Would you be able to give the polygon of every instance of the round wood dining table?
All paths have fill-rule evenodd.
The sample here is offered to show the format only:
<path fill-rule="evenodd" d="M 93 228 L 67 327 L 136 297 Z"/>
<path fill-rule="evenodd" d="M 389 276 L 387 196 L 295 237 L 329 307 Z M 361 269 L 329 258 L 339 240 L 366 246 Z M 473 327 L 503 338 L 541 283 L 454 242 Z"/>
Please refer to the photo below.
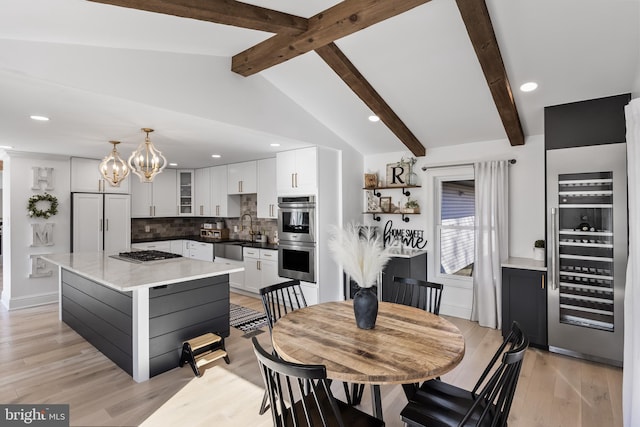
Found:
<path fill-rule="evenodd" d="M 304 364 L 325 365 L 328 378 L 345 382 L 372 385 L 373 414 L 382 420 L 379 384 L 411 384 L 435 378 L 449 371 L 459 364 L 464 355 L 465 347 L 463 336 L 456 326 L 442 317 L 417 308 L 388 302 L 380 302 L 377 320 L 374 328 L 369 330 L 361 329 L 356 326 L 352 300 L 322 303 L 290 312 L 275 323 L 272 333 L 273 347 L 284 360 Z"/>

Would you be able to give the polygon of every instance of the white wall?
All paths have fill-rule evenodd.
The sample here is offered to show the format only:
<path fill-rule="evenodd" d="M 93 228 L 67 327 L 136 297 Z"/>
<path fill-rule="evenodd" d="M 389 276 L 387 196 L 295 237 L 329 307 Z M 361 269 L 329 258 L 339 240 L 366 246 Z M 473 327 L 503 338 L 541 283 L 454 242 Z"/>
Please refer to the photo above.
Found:
<path fill-rule="evenodd" d="M 4 162 L 3 183 L 3 204 L 4 208 L 3 229 L 3 281 L 2 304 L 9 309 L 13 309 L 56 302 L 58 298 L 57 269 L 49 264 L 46 269 L 52 271 L 52 275 L 48 277 L 30 278 L 31 268 L 30 254 L 69 252 L 70 248 L 70 162 L 68 157 L 19 153 L 5 153 L 3 158 Z M 33 167 L 44 167 L 53 168 L 53 190 L 47 191 L 58 199 L 58 213 L 48 220 L 31 218 L 27 215 L 27 201 L 32 195 L 45 193 L 44 189 L 32 191 L 33 181 Z M 53 246 L 32 247 L 33 231 L 31 223 L 53 223 Z"/>
<path fill-rule="evenodd" d="M 527 138 L 524 146 L 512 147 L 507 140 L 480 142 L 428 149 L 425 157 L 419 157 L 414 169 L 423 188 L 411 192 L 411 198 L 417 200 L 421 207 L 421 214 L 409 216 L 410 222 L 403 224 L 399 215 L 383 215 L 380 222 L 374 222 L 371 215 L 365 215 L 365 223 L 383 227 L 388 220 L 393 220 L 393 228 L 418 229 L 425 230 L 425 236 L 430 236 L 426 248 L 429 259 L 434 249 L 430 231 L 426 229 L 433 215 L 432 197 L 425 182 L 426 172 L 422 171 L 422 166 L 449 165 L 456 165 L 486 160 L 516 159 L 517 163 L 509 166 L 509 256 L 532 258 L 534 241 L 545 237 L 545 188 L 544 139 L 541 134 Z M 461 287 L 451 290 L 450 296 L 455 294 L 455 302 L 443 295 L 442 313 L 467 317 L 463 314 L 471 311 L 471 292 Z M 369 156 L 365 156 L 364 173 L 378 173 L 378 178 L 384 180 L 387 164 L 397 162 L 403 157 L 410 157 L 410 152 L 404 151 Z M 391 196 L 394 204 L 407 200 L 399 190 L 383 190 L 385 196 Z M 361 196 L 361 204 L 365 206 L 364 196 Z M 447 313 L 446 305 L 452 308 Z M 433 265 L 430 258 L 428 265 Z"/>
<path fill-rule="evenodd" d="M 544 159 L 544 139 L 542 135 L 528 137 L 524 146 L 512 147 L 507 140 L 471 143 L 454 146 L 429 149 L 425 157 L 418 158 L 415 169 L 420 181 L 424 179 L 425 174 L 420 168 L 425 165 L 462 164 L 482 160 L 516 159 L 517 163 L 509 166 L 509 205 L 510 223 L 509 254 L 513 257 L 533 258 L 533 244 L 536 239 L 544 239 L 545 234 L 544 219 L 545 194 Z M 384 176 L 386 164 L 399 161 L 403 155 L 407 157 L 411 154 L 407 151 L 365 156 L 365 171 L 377 172 L 379 177 Z M 415 196 L 412 192 L 411 198 L 419 201 L 421 208 L 421 215 L 412 216 L 406 228 L 424 228 L 430 198 L 424 187 Z M 383 218 L 380 224 L 384 224 L 386 219 L 393 219 L 395 225 L 401 221 L 398 216 L 388 216 Z M 394 204 L 401 195 L 400 190 L 391 190 L 395 193 L 386 192 L 393 197 Z M 365 216 L 368 222 L 373 224 L 370 216 Z"/>

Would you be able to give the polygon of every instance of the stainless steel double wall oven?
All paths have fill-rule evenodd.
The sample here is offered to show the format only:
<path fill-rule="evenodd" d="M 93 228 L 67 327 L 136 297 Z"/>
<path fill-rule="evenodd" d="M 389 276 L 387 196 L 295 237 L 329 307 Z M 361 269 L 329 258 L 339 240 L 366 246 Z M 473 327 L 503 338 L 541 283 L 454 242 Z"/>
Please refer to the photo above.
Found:
<path fill-rule="evenodd" d="M 278 201 L 279 211 L 278 221 L 279 247 L 279 276 L 310 282 L 316 282 L 315 272 L 316 230 L 316 215 L 315 196 L 291 196 L 289 197 L 279 197 Z"/>

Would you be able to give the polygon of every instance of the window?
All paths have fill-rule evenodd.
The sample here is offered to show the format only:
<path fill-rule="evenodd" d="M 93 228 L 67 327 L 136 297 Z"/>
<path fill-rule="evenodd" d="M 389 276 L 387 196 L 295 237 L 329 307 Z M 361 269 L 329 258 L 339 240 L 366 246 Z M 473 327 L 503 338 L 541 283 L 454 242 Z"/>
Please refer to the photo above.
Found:
<path fill-rule="evenodd" d="M 474 180 L 458 180 L 454 181 L 440 181 L 440 206 L 439 243 L 438 247 L 439 251 L 440 274 L 471 277 L 473 271 L 474 257 L 475 194 Z"/>

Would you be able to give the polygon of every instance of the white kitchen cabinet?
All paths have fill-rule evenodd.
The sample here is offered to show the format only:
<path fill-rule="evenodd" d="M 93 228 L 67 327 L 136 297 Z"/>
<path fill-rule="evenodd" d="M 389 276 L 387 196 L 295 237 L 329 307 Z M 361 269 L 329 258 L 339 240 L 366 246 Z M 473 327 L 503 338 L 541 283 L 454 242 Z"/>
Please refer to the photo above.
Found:
<path fill-rule="evenodd" d="M 277 250 L 273 250 L 256 248 L 245 247 L 243 250 L 245 272 L 244 279 L 244 289 L 251 292 L 258 293 L 261 288 L 275 284 L 287 280 L 278 277 L 278 255 Z"/>
<path fill-rule="evenodd" d="M 193 216 L 195 212 L 194 211 L 194 170 L 177 170 L 177 187 L 178 209 L 178 216 Z"/>
<path fill-rule="evenodd" d="M 110 254 L 128 250 L 130 246 L 131 236 L 130 205 L 130 195 L 120 194 L 74 193 L 72 200 L 73 205 L 72 216 L 72 252 L 79 252 L 104 251 Z"/>
<path fill-rule="evenodd" d="M 318 294 L 318 288 L 316 284 L 304 282 L 301 282 L 301 289 L 306 301 L 307 305 L 313 305 L 318 304 L 319 299 Z"/>
<path fill-rule="evenodd" d="M 239 272 L 231 273 L 229 275 L 229 285 L 234 288 L 239 289 L 244 289 L 244 285 L 245 281 L 244 276 L 244 270 Z M 235 267 L 244 267 L 244 262 L 220 257 L 216 257 L 213 262 L 228 265 Z"/>
<path fill-rule="evenodd" d="M 318 186 L 317 181 L 317 160 L 318 162 L 317 149 L 314 147 L 288 151 L 277 153 L 277 192 L 279 196 L 284 195 L 301 195 L 316 194 Z"/>
<path fill-rule="evenodd" d="M 77 192 L 112 193 L 128 194 L 130 191 L 130 186 L 131 174 L 117 186 L 111 186 L 102 176 L 99 169 L 100 160 L 75 157 L 71 157 L 71 192 Z M 108 153 L 105 150 L 105 155 Z"/>
<path fill-rule="evenodd" d="M 151 242 L 144 242 L 131 244 L 131 249 L 144 250 L 154 250 L 166 252 L 171 252 L 171 241 L 153 241 Z"/>
<path fill-rule="evenodd" d="M 227 165 L 223 165 L 210 168 L 211 187 L 211 216 L 218 217 L 240 217 L 240 196 L 228 196 L 227 187 L 228 178 L 227 173 Z"/>
<path fill-rule="evenodd" d="M 227 165 L 228 169 L 228 175 L 227 190 L 228 194 L 249 194 L 257 192 L 257 184 L 256 180 L 257 174 L 257 166 L 256 161 L 251 161 L 247 162 L 237 163 Z"/>
<path fill-rule="evenodd" d="M 211 185 L 210 168 L 201 168 L 195 170 L 194 215 L 196 216 L 207 217 L 211 216 Z"/>
<path fill-rule="evenodd" d="M 136 176 L 131 182 L 132 205 L 131 214 L 132 218 L 149 217 L 174 217 L 178 215 L 176 169 L 166 169 L 161 173 L 156 175 L 152 183 L 141 182 Z"/>
<path fill-rule="evenodd" d="M 278 210 L 276 184 L 276 159 L 273 158 L 259 160 L 257 163 L 257 217 L 262 218 L 277 219 L 278 215 Z"/>
<path fill-rule="evenodd" d="M 214 258 L 213 251 L 214 247 L 212 243 L 201 242 L 185 240 L 183 247 L 183 255 L 190 258 L 195 259 L 206 261 L 213 262 Z"/>
<path fill-rule="evenodd" d="M 170 243 L 170 252 L 175 254 L 182 255 L 183 255 L 183 240 L 171 240 Z"/>

